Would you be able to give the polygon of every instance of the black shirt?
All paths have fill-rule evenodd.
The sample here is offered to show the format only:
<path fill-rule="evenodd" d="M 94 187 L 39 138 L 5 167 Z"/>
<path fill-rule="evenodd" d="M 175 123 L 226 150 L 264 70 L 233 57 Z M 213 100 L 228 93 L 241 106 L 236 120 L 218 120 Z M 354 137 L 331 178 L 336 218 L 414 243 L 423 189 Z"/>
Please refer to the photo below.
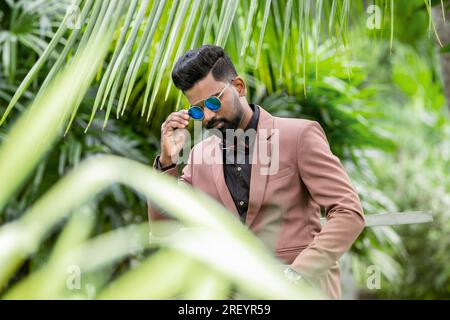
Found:
<path fill-rule="evenodd" d="M 225 181 L 241 218 L 241 222 L 245 222 L 248 206 L 251 175 L 251 153 L 253 146 L 255 135 L 253 135 L 247 130 L 251 129 L 256 130 L 252 133 L 256 133 L 259 116 L 259 107 L 251 103 L 250 106 L 254 112 L 244 132 L 246 139 L 238 139 L 235 137 L 234 141 L 227 141 L 225 136 L 222 143 L 223 153 L 223 166 Z M 245 141 L 245 145 L 239 144 L 240 148 L 239 148 L 237 143 L 241 143 Z"/>
<path fill-rule="evenodd" d="M 244 139 L 239 138 L 235 135 L 233 140 L 225 135 L 221 144 L 223 151 L 223 166 L 225 181 L 241 218 L 241 222 L 245 222 L 248 206 L 251 175 L 251 159 L 255 135 L 251 133 L 256 133 L 260 113 L 258 105 L 250 104 L 253 114 L 245 130 L 241 132 Z M 175 167 L 175 164 L 162 168 L 158 156 L 156 161 L 157 169 L 164 171 L 171 168 Z"/>

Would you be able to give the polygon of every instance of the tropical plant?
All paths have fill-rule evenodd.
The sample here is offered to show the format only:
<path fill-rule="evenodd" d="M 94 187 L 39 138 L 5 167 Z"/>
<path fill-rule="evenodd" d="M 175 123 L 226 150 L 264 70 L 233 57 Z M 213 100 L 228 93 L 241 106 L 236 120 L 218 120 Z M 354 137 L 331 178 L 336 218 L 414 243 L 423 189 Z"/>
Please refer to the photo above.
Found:
<path fill-rule="evenodd" d="M 379 125 L 390 128 L 397 144 L 396 152 L 369 160 L 374 174 L 377 178 L 377 185 L 390 194 L 398 210 L 431 210 L 435 216 L 432 224 L 398 227 L 399 236 L 403 239 L 404 252 L 400 257 L 397 253 L 394 258 L 402 265 L 404 280 L 396 283 L 389 283 L 387 288 L 379 295 L 386 298 L 401 295 L 406 298 L 439 299 L 449 297 L 449 288 L 450 274 L 447 264 L 450 243 L 446 236 L 450 230 L 449 215 L 446 209 L 450 201 L 450 178 L 448 174 L 448 168 L 450 164 L 449 149 L 449 136 L 450 130 L 448 110 L 445 106 L 445 99 L 441 84 L 436 79 L 426 60 L 409 47 L 404 46 L 392 56 L 393 62 L 392 74 L 395 87 L 396 97 L 389 94 L 380 97 L 380 109 L 389 114 Z M 410 134 L 413 128 L 414 134 Z"/>
<path fill-rule="evenodd" d="M 239 279 L 238 286 L 244 293 L 267 298 L 273 297 L 296 298 L 307 297 L 308 287 L 303 292 L 284 280 L 276 261 L 256 238 L 213 200 L 189 190 L 181 190 L 168 178 L 157 174 L 144 165 L 121 158 L 105 157 L 89 161 L 64 178 L 42 197 L 19 219 L 5 225 L 0 232 L 1 259 L 0 287 L 10 286 L 4 297 L 52 298 L 67 297 L 64 286 L 67 266 L 73 264 L 88 274 L 104 267 L 131 252 L 143 250 L 150 244 L 147 237 L 147 224 L 114 231 L 110 234 L 86 242 L 92 221 L 89 215 L 93 212 L 87 207 L 81 208 L 63 231 L 46 264 L 33 274 L 16 283 L 8 283 L 25 259 L 39 249 L 39 245 L 70 211 L 76 210 L 96 193 L 114 182 L 121 182 L 134 187 L 149 198 L 155 199 L 188 226 L 200 228 L 194 232 L 186 231 L 159 241 L 173 250 L 160 250 L 132 272 L 123 276 L 104 291 L 104 298 L 124 297 L 121 288 L 133 285 L 133 290 L 128 290 L 125 297 L 161 297 L 165 298 L 188 294 L 225 297 L 228 292 L 224 275 L 221 279 L 213 271 L 200 272 L 202 265 L 198 260 L 211 265 L 229 277 Z M 50 82 L 47 86 L 12 127 L 0 149 L 0 161 L 2 165 L 0 180 L 9 182 L 3 185 L 0 207 L 4 207 L 8 199 L 36 165 L 58 136 L 69 117 L 71 111 L 80 102 L 79 95 L 85 93 L 96 69 L 91 66 L 98 66 L 106 51 L 118 18 L 117 14 L 104 21 L 96 34 L 55 80 Z M 166 291 L 158 286 L 137 287 L 131 280 L 161 268 L 167 271 L 152 273 L 155 280 L 163 281 Z M 191 277 L 186 277 L 186 272 L 192 273 L 194 266 L 199 282 L 194 285 L 194 292 L 181 290 L 187 285 L 172 275 L 174 271 L 192 286 Z M 247 267 L 244 271 L 232 262 L 239 257 Z M 48 283 L 45 278 L 49 271 L 53 273 L 55 281 Z M 180 198 L 180 202 L 171 202 L 174 192 Z M 33 293 L 29 291 L 30 286 L 39 289 Z M 78 188 L 82 182 L 87 183 L 86 188 Z M 261 279 L 264 283 L 265 290 L 261 291 Z M 201 248 L 201 243 L 208 244 L 208 248 Z M 185 204 L 190 204 L 190 210 L 186 211 Z M 175 252 L 189 254 L 189 258 Z M 168 268 L 173 261 L 176 268 Z M 211 252 L 222 252 L 214 257 Z M 198 291 L 201 285 L 206 292 Z M 146 281 L 154 282 L 150 278 L 146 277 Z M 158 238 L 150 237 L 153 241 Z"/>
<path fill-rule="evenodd" d="M 4 297 L 74 297 L 73 292 L 63 285 L 67 265 L 80 267 L 98 297 L 199 297 L 226 297 L 234 285 L 250 297 L 306 297 L 282 282 L 280 275 L 271 266 L 274 262 L 241 227 L 230 222 L 224 211 L 209 200 L 179 189 L 141 164 L 113 157 L 98 157 L 80 165 L 83 159 L 97 153 L 114 153 L 149 165 L 157 151 L 160 122 L 172 111 L 183 107 L 182 94 L 173 88 L 169 74 L 177 57 L 187 50 L 203 43 L 214 43 L 224 46 L 249 84 L 249 99 L 266 107 L 276 115 L 309 118 L 320 121 L 327 133 L 333 150 L 344 162 L 361 196 L 366 213 L 404 209 L 375 183 L 379 173 L 369 162 L 365 151 L 392 152 L 396 146 L 389 132 L 373 125 L 387 115 L 378 109 L 377 97 L 381 87 L 368 81 L 367 64 L 353 54 L 354 43 L 351 30 L 360 30 L 390 55 L 396 50 L 397 21 L 405 7 L 416 8 L 419 3 L 428 18 L 433 1 L 373 1 L 382 9 L 383 17 L 381 30 L 366 30 L 366 3 L 346 0 L 321 1 L 261 0 L 244 1 L 114 0 L 74 0 L 72 8 L 81 8 L 62 18 L 51 40 L 32 66 L 28 59 L 22 58 L 28 72 L 19 86 L 0 81 L 0 100 L 10 101 L 7 106 L 0 104 L 3 115 L 0 121 L 0 179 L 2 183 L 0 197 L 0 223 L 9 223 L 0 229 L 1 261 L 9 261 L 9 268 L 0 273 L 4 288 Z M 354 247 L 350 262 L 359 280 L 363 282 L 366 264 L 383 263 L 386 277 L 394 283 L 400 279 L 401 265 L 389 256 L 405 257 L 402 242 L 393 229 L 384 227 L 366 231 Z M 168 208 L 186 227 L 204 225 L 198 217 L 206 208 L 212 212 L 206 231 L 196 232 L 190 230 L 159 240 L 165 249 L 148 248 L 145 224 L 124 229 L 116 229 L 146 219 L 146 197 Z M 221 258 L 232 256 L 207 256 L 198 251 L 205 238 L 211 236 L 216 231 L 223 239 L 213 238 L 209 252 L 216 252 L 223 240 L 236 239 L 232 260 L 245 257 L 243 262 L 251 271 L 240 274 Z M 171 224 L 151 224 L 155 231 L 172 234 L 175 226 Z M 190 204 L 181 208 L 166 196 L 176 194 Z M 93 195 L 108 186 L 113 194 Z M 97 54 L 84 50 L 87 44 L 95 45 Z M 48 273 L 55 274 L 54 282 L 44 284 Z M 69 24 L 79 18 L 80 28 L 71 29 Z M 28 296 L 30 286 L 43 289 Z M 17 107 L 24 113 L 20 118 L 12 110 Z M 70 211 L 73 215 L 62 231 L 63 225 Z M 268 262 L 263 266 L 254 267 L 257 260 Z M 261 289 L 262 278 L 254 279 L 259 274 L 267 280 Z M 24 109 L 30 98 L 34 98 L 31 105 Z M 429 28 L 435 35 L 431 18 Z M 111 111 L 118 119 L 110 119 Z M 78 297 L 93 297 L 89 293 Z"/>
<path fill-rule="evenodd" d="M 55 44 L 65 38 L 67 27 L 67 21 L 75 18 L 66 16 L 53 37 L 52 41 L 24 80 L 8 106 L 0 122 L 4 122 L 9 113 L 36 75 L 51 53 L 59 56 L 40 89 L 44 89 L 46 84 L 60 68 L 68 53 L 87 41 L 103 19 L 107 19 L 112 12 L 117 11 L 122 18 L 113 53 L 102 76 L 92 112 L 92 120 L 98 108 L 106 107 L 105 126 L 114 105 L 117 117 L 123 115 L 128 105 L 136 105 L 130 98 L 143 95 L 139 104 L 141 111 L 148 121 L 154 112 L 153 104 L 163 98 L 167 101 L 169 94 L 173 92 L 171 82 L 166 80 L 176 58 L 184 51 L 201 43 L 212 42 L 219 45 L 228 44 L 227 49 L 233 59 L 238 62 L 238 69 L 265 70 L 261 66 L 270 61 L 272 73 L 279 75 L 277 81 L 281 83 L 285 77 L 286 83 L 291 92 L 301 87 L 307 96 L 306 78 L 307 66 L 311 63 L 316 65 L 316 76 L 319 76 L 317 50 L 314 50 L 314 59 L 308 60 L 309 45 L 316 49 L 324 37 L 331 38 L 348 48 L 347 32 L 350 19 L 361 20 L 356 17 L 366 10 L 363 2 L 351 3 L 347 0 L 317 1 L 306 0 L 301 2 L 272 0 L 261 1 L 253 0 L 249 3 L 245 1 L 199 1 L 134 0 L 118 5 L 116 0 L 97 2 L 90 0 L 75 0 L 72 5 L 81 7 L 78 18 L 81 23 L 81 28 L 70 31 L 64 51 L 55 53 Z M 391 44 L 393 37 L 393 18 L 395 7 L 393 0 L 373 2 L 384 9 L 385 15 L 390 17 L 391 33 Z M 269 43 L 263 41 L 266 38 L 281 43 L 281 50 L 269 51 Z M 286 56 L 295 57 L 295 68 L 290 68 L 291 60 L 287 60 Z M 176 108 L 180 107 L 181 93 L 178 93 Z M 269 74 L 256 74 L 264 81 Z M 72 123 L 77 110 L 75 108 L 68 126 Z M 179 33 L 178 29 L 192 30 L 192 32 Z M 243 36 L 236 30 L 244 30 Z M 426 8 L 431 5 L 425 0 Z"/>

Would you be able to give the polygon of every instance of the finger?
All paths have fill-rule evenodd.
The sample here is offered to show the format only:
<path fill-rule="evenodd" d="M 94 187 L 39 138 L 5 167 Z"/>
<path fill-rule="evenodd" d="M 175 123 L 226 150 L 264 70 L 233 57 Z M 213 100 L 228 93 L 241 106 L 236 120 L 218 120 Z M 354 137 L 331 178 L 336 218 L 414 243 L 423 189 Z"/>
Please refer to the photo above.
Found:
<path fill-rule="evenodd" d="M 186 128 L 186 125 L 183 124 L 175 121 L 170 121 L 170 123 L 169 121 L 165 127 L 164 126 L 163 133 L 166 133 L 174 130 L 175 129 L 182 129 Z"/>
<path fill-rule="evenodd" d="M 177 111 L 179 112 L 174 112 L 169 115 L 169 117 L 172 116 L 177 116 L 183 119 L 187 120 L 189 119 L 188 110 L 182 109 L 184 110 Z"/>
<path fill-rule="evenodd" d="M 166 124 L 167 125 L 165 126 L 170 125 L 171 122 L 175 122 L 186 126 L 190 123 L 188 121 L 180 118 L 173 118 L 169 120 L 168 120 Z"/>
<path fill-rule="evenodd" d="M 181 114 L 184 119 L 189 119 L 189 117 L 188 110 L 184 110 L 186 109 L 182 110 L 181 109 Z"/>
<path fill-rule="evenodd" d="M 171 113 L 162 124 L 161 127 L 161 131 L 163 131 L 169 121 L 173 120 L 177 120 L 181 123 L 187 125 L 189 124 L 189 118 L 188 111 L 186 110 L 182 110 L 180 111 Z"/>
<path fill-rule="evenodd" d="M 188 122 L 189 118 L 188 114 L 186 119 L 186 117 L 185 117 L 181 114 L 175 113 L 177 114 L 173 114 L 169 116 L 168 120 L 174 120 L 176 119 L 182 122 L 183 123 L 189 124 L 185 122 Z"/>

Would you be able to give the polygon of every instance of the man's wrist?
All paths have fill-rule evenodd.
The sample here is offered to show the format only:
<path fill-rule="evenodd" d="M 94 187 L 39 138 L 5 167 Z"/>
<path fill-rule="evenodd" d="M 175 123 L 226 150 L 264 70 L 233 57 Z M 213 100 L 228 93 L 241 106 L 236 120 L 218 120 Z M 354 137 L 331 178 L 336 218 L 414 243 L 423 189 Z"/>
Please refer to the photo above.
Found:
<path fill-rule="evenodd" d="M 284 274 L 286 279 L 291 282 L 293 283 L 297 283 L 302 280 L 302 275 L 290 267 L 288 265 L 288 267 L 284 269 Z"/>
<path fill-rule="evenodd" d="M 160 155 L 159 158 L 158 157 L 160 163 L 162 167 L 166 167 L 170 166 L 174 164 L 171 160 L 170 157 L 168 158 L 162 155 Z"/>
<path fill-rule="evenodd" d="M 161 156 L 157 156 L 156 161 L 156 169 L 163 171 L 173 168 L 177 165 L 176 164 L 171 162 L 163 161 L 161 160 Z"/>

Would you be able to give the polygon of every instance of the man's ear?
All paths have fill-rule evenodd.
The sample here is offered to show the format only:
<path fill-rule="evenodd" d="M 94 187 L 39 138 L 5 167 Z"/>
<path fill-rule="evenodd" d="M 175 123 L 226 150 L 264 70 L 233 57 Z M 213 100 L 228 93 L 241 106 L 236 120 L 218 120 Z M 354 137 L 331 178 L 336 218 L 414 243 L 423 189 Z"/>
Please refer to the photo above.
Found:
<path fill-rule="evenodd" d="M 236 77 L 235 77 L 232 83 L 233 85 L 236 89 L 238 91 L 239 97 L 246 96 L 247 94 L 246 86 L 245 82 L 243 78 L 239 76 L 238 76 Z"/>

